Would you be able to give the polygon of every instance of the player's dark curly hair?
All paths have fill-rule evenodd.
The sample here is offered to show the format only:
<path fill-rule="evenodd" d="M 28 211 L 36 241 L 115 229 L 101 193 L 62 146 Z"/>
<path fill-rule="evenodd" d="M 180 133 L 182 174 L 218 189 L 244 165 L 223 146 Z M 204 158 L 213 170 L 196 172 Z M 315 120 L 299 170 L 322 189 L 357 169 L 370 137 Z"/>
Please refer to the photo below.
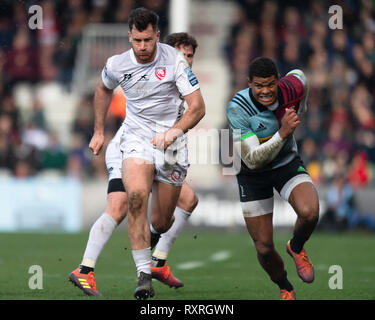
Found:
<path fill-rule="evenodd" d="M 170 34 L 166 37 L 164 42 L 169 45 L 173 47 L 179 47 L 180 45 L 187 46 L 191 45 L 193 49 L 193 53 L 195 54 L 196 49 L 198 46 L 196 39 L 192 36 L 185 32 L 180 32 L 178 33 L 174 33 Z"/>
<path fill-rule="evenodd" d="M 138 31 L 142 32 L 147 29 L 148 25 L 151 24 L 154 31 L 158 30 L 158 28 L 159 16 L 154 12 L 148 9 L 141 7 L 135 9 L 130 12 L 128 20 L 129 29 L 131 32 L 134 26 Z"/>
<path fill-rule="evenodd" d="M 252 81 L 254 76 L 264 78 L 270 77 L 270 76 L 274 75 L 278 78 L 279 76 L 278 71 L 276 65 L 273 60 L 267 57 L 259 57 L 255 59 L 254 59 L 250 65 L 249 70 L 249 77 L 250 81 Z"/>

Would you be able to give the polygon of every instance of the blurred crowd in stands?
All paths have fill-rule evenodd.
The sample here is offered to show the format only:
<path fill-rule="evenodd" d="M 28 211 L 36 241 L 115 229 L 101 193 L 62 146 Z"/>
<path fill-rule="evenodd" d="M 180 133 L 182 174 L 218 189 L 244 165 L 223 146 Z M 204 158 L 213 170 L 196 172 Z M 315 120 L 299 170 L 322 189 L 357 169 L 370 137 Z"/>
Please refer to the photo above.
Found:
<path fill-rule="evenodd" d="M 239 9 L 225 47 L 225 53 L 232 72 L 232 93 L 247 87 L 248 65 L 252 59 L 263 54 L 276 60 L 281 76 L 294 68 L 304 69 L 309 81 L 308 111 L 303 117 L 304 124 L 298 128 L 295 135 L 304 161 L 309 172 L 317 185 L 332 181 L 334 177 L 344 175 L 353 188 L 375 185 L 375 31 L 375 4 L 372 0 L 308 1 L 235 0 Z M 56 81 L 69 90 L 71 84 L 77 48 L 84 26 L 90 23 L 126 23 L 130 9 L 141 5 L 159 13 L 162 36 L 168 33 L 168 0 L 66 0 L 22 1 L 0 0 L 0 168 L 9 171 L 16 177 L 30 176 L 48 169 L 60 170 L 63 174 L 80 178 L 105 175 L 103 156 L 91 161 L 91 155 L 87 147 L 93 131 L 92 96 L 84 97 L 79 104 L 72 126 L 73 137 L 69 147 L 64 146 L 46 120 L 45 113 L 38 98 L 30 99 L 29 112 L 25 115 L 16 104 L 12 90 L 20 83 L 34 84 Z M 28 26 L 28 6 L 39 3 L 43 10 L 43 30 L 31 30 Z M 333 4 L 340 5 L 343 10 L 343 29 L 331 30 L 328 25 L 329 18 L 328 7 Z M 115 112 L 109 112 L 107 143 L 121 121 L 121 116 Z"/>

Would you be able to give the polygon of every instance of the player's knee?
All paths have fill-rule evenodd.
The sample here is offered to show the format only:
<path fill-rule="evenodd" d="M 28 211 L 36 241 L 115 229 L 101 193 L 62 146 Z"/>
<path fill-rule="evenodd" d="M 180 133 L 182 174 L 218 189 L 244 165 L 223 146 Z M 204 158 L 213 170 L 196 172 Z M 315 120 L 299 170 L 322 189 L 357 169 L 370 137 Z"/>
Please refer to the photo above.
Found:
<path fill-rule="evenodd" d="M 158 217 L 160 218 L 156 221 L 154 221 L 153 220 L 152 225 L 155 230 L 156 231 L 161 234 L 167 232 L 172 225 L 174 221 L 174 216 L 170 217 L 166 217 L 164 216 L 162 217 Z"/>
<path fill-rule="evenodd" d="M 116 224 L 120 224 L 125 217 L 127 213 L 127 197 L 125 192 L 112 192 L 108 194 L 107 205 L 105 211 L 108 214 L 118 223 Z"/>
<path fill-rule="evenodd" d="M 303 219 L 311 223 L 317 223 L 319 218 L 319 204 L 311 203 L 304 203 L 298 210 L 298 216 Z"/>
<path fill-rule="evenodd" d="M 255 247 L 258 255 L 265 257 L 269 255 L 274 249 L 274 244 L 271 242 L 263 241 L 259 240 L 255 242 Z"/>
<path fill-rule="evenodd" d="M 131 213 L 135 213 L 139 211 L 144 206 L 145 206 L 147 199 L 147 194 L 145 191 L 141 190 L 134 190 L 136 191 L 131 191 L 128 195 L 129 210 Z"/>
<path fill-rule="evenodd" d="M 112 204 L 111 211 L 110 209 L 110 214 L 113 218 L 118 224 L 122 222 L 122 221 L 125 217 L 127 212 L 127 203 L 125 202 L 117 202 L 119 203 Z"/>

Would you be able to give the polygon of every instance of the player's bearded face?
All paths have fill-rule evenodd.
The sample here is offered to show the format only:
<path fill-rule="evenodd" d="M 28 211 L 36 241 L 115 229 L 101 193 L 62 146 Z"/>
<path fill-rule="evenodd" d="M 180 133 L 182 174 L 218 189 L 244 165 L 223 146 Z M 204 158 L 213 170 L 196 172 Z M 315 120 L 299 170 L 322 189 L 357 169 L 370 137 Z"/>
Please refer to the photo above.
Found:
<path fill-rule="evenodd" d="M 137 30 L 135 26 L 133 26 L 132 31 L 128 33 L 129 39 L 132 45 L 133 51 L 135 56 L 138 63 L 145 63 L 152 62 L 155 57 L 156 53 L 156 48 L 157 48 L 156 44 L 159 40 L 160 36 L 160 31 L 154 31 L 150 23 L 145 30 L 141 31 Z"/>
<path fill-rule="evenodd" d="M 275 103 L 277 99 L 277 88 L 278 78 L 274 75 L 265 78 L 254 76 L 252 81 L 248 81 L 249 86 L 252 90 L 253 95 L 256 100 L 265 106 L 269 106 Z"/>

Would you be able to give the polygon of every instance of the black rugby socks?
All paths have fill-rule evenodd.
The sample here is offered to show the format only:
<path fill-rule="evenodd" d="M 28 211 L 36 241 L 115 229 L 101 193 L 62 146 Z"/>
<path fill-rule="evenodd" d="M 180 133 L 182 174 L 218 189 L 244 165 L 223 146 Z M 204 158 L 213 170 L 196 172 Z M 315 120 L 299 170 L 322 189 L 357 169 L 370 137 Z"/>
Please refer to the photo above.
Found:
<path fill-rule="evenodd" d="M 298 254 L 300 253 L 303 248 L 303 247 L 305 243 L 308 239 L 308 237 L 304 237 L 299 235 L 295 233 L 294 233 L 293 237 L 290 242 L 290 244 L 292 251 Z"/>
<path fill-rule="evenodd" d="M 290 282 L 288 281 L 287 277 L 287 273 L 284 269 L 284 273 L 281 278 L 277 279 L 270 279 L 279 286 L 280 290 L 286 290 L 290 292 L 294 290 L 294 288 Z"/>

